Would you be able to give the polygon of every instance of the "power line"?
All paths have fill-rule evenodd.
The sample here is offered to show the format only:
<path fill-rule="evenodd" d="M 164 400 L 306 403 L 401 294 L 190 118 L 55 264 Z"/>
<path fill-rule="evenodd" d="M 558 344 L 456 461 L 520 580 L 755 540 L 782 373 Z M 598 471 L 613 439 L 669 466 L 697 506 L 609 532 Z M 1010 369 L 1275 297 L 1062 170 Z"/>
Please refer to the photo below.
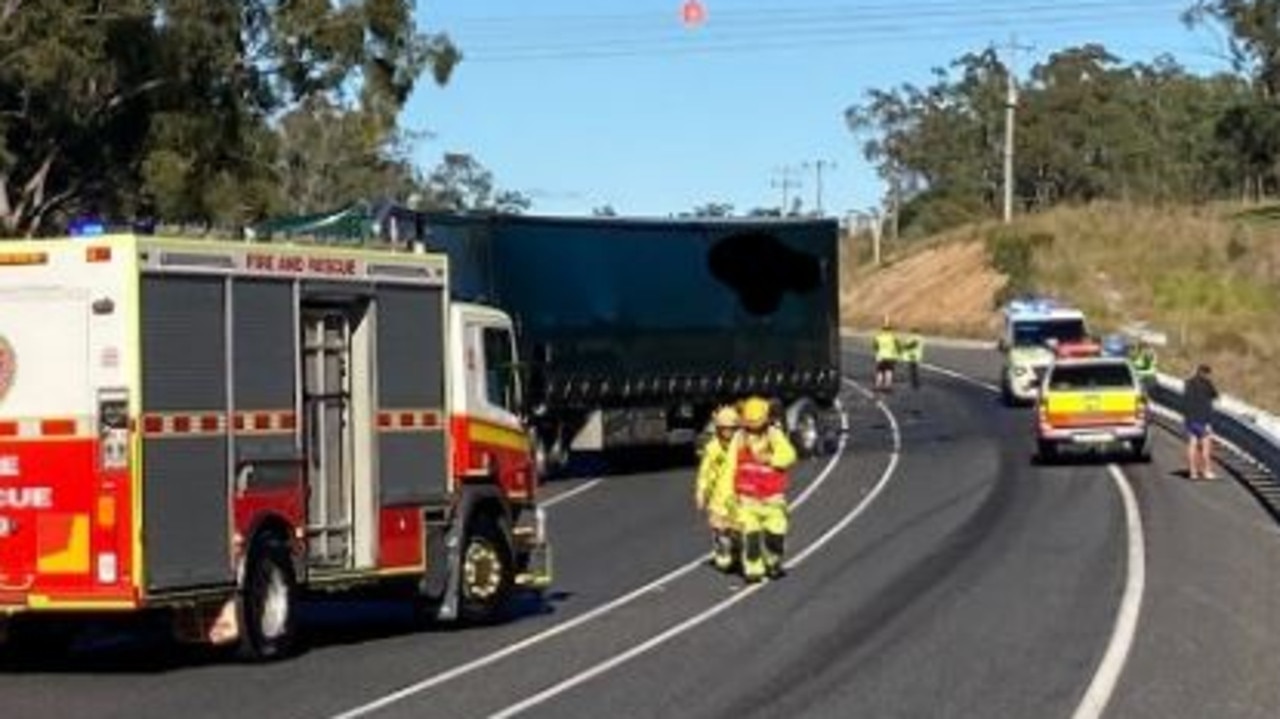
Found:
<path fill-rule="evenodd" d="M 841 19 L 864 19 L 888 16 L 897 18 L 910 17 L 933 17 L 942 12 L 960 10 L 984 13 L 1021 13 L 1029 6 L 1048 4 L 1041 0 L 1026 3 L 1015 0 L 937 0 L 933 2 L 893 2 L 848 4 L 798 5 L 752 9 L 733 7 L 716 10 L 712 22 L 717 26 L 759 24 L 774 26 L 781 22 Z M 670 28 L 674 26 L 675 14 L 667 12 L 647 11 L 643 12 L 596 14 L 536 14 L 513 16 L 477 16 L 452 18 L 447 21 L 448 26 L 464 29 L 500 32 L 543 25 L 559 30 L 575 26 L 585 27 L 602 26 L 613 29 L 632 27 L 636 29 Z M 1070 9 L 1096 7 L 1140 6 L 1152 10 L 1168 10 L 1179 13 L 1186 7 L 1183 0 L 1077 0 L 1052 4 L 1059 9 Z"/>
<path fill-rule="evenodd" d="M 498 33 L 460 32 L 458 37 L 483 46 L 487 44 L 502 50 L 516 50 L 570 44 L 614 45 L 619 42 L 693 42 L 734 37 L 789 37 L 815 31 L 902 31 L 920 27 L 949 25 L 954 20 L 987 22 L 993 19 L 1040 20 L 1080 17 L 1110 17 L 1118 13 L 1150 15 L 1156 8 L 1130 0 L 1089 0 L 1068 6 L 1041 0 L 1032 0 L 1019 8 L 970 6 L 941 7 L 927 14 L 898 11 L 846 16 L 817 16 L 792 18 L 788 20 L 732 24 L 723 22 L 692 31 L 664 24 L 631 27 L 609 25 L 592 30 L 585 28 L 526 28 L 519 32 L 504 30 Z"/>
<path fill-rule="evenodd" d="M 769 51 L 847 47 L 851 45 L 900 44 L 913 41 L 931 41 L 972 37 L 990 38 L 992 28 L 1015 28 L 1025 32 L 1037 30 L 1089 30 L 1150 21 L 1149 17 L 1127 16 L 1113 11 L 1106 16 L 1070 18 L 1046 17 L 1035 22 L 1013 19 L 1001 19 L 972 23 L 956 21 L 945 27 L 911 28 L 885 28 L 878 32 L 826 30 L 807 34 L 805 39 L 794 38 L 772 41 L 697 43 L 666 43 L 628 44 L 620 43 L 549 46 L 521 51 L 504 51 L 500 48 L 471 52 L 464 49 L 464 60 L 473 63 L 503 63 L 548 60 L 584 60 L 638 57 L 655 58 L 690 55 L 755 53 Z"/>

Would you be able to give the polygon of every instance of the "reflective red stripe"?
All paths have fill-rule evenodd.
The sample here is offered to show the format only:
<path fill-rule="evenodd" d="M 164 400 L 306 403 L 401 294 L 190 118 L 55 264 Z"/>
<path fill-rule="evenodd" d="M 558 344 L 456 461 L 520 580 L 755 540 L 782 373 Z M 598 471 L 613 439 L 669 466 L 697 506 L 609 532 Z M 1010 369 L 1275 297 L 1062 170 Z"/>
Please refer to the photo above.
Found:
<path fill-rule="evenodd" d="M 19 425 L 17 422 L 5 421 L 0 423 L 0 437 L 13 437 L 19 435 Z"/>
<path fill-rule="evenodd" d="M 75 420 L 71 419 L 47 419 L 40 422 L 40 434 L 43 436 L 74 436 L 77 432 L 77 424 Z"/>
<path fill-rule="evenodd" d="M 203 432 L 216 432 L 220 428 L 221 418 L 216 415 L 205 415 L 200 418 L 200 430 Z"/>
<path fill-rule="evenodd" d="M 376 420 L 376 425 L 379 430 L 411 430 L 415 431 L 432 430 L 442 429 L 442 414 L 437 410 L 413 410 L 399 409 L 397 410 L 384 410 L 377 413 Z"/>

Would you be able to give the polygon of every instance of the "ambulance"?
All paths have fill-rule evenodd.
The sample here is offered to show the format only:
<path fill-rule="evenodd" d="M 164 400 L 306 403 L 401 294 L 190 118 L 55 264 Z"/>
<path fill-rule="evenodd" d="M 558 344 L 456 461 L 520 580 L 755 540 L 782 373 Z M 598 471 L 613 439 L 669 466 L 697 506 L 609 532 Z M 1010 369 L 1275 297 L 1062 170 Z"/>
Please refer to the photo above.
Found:
<path fill-rule="evenodd" d="M 1046 370 L 1059 353 L 1093 354 L 1094 349 L 1089 338 L 1085 315 L 1081 310 L 1050 298 L 1033 297 L 1011 301 L 1003 310 L 1003 325 L 998 347 L 1002 355 L 1001 392 L 1005 405 L 1034 404 Z"/>
<path fill-rule="evenodd" d="M 101 615 L 162 610 L 182 639 L 234 646 L 247 659 L 283 657 L 295 643 L 297 601 L 307 593 L 369 588 L 401 590 L 431 617 L 483 621 L 499 615 L 518 587 L 543 588 L 550 580 L 549 557 L 526 426 L 519 413 L 522 392 L 512 321 L 500 310 L 450 300 L 447 256 L 408 249 L 189 240 L 127 235 L 0 243 L 0 631 Z"/>

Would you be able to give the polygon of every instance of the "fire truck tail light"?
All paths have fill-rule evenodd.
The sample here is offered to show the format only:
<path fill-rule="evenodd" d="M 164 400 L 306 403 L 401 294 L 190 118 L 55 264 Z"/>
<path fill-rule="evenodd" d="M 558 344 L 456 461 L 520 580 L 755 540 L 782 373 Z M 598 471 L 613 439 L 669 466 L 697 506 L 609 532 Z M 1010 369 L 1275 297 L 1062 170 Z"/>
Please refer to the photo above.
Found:
<path fill-rule="evenodd" d="M 117 506 L 115 497 L 107 496 L 103 496 L 98 498 L 97 509 L 97 523 L 101 528 L 110 530 L 115 528 L 117 523 Z"/>
<path fill-rule="evenodd" d="M 94 246 L 86 249 L 86 261 L 92 263 L 109 262 L 112 257 L 111 247 L 105 246 Z"/>
<path fill-rule="evenodd" d="M 119 579 L 118 562 L 118 558 L 116 554 L 112 552 L 105 552 L 97 554 L 97 581 L 101 584 L 115 584 Z"/>

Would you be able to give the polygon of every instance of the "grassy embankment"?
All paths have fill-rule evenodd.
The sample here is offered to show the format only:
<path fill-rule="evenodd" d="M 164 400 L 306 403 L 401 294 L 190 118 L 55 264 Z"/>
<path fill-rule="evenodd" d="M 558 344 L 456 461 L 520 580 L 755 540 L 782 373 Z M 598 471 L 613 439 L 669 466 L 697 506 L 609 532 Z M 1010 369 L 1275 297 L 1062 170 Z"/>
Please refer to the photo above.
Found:
<path fill-rule="evenodd" d="M 865 329 L 875 326 L 886 312 L 898 326 L 916 326 L 925 332 L 992 339 L 998 324 L 994 308 L 1003 295 L 1031 289 L 1068 299 L 1086 310 L 1096 331 L 1107 332 L 1137 322 L 1166 333 L 1170 344 L 1160 350 L 1162 370 L 1181 376 L 1198 360 L 1213 364 L 1219 387 L 1273 411 L 1280 410 L 1280 206 L 1243 210 L 1238 206 L 1152 208 L 1104 203 L 1083 208 L 1065 208 L 1023 218 L 1006 229 L 995 224 L 963 227 L 933 238 L 888 248 L 888 261 L 878 271 L 865 261 L 865 247 L 859 247 L 859 261 L 845 261 L 841 314 L 846 327 Z"/>

